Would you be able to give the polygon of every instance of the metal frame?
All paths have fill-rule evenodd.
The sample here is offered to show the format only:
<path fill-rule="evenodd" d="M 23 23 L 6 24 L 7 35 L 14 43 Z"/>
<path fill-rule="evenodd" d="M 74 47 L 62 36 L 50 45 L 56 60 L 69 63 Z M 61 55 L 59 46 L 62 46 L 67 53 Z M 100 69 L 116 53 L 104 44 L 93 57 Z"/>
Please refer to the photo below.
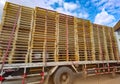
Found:
<path fill-rule="evenodd" d="M 83 64 L 96 64 L 103 63 L 103 61 L 72 61 L 68 62 L 64 61 L 62 62 L 47 62 L 47 66 L 58 66 L 67 65 L 78 64 L 82 65 Z M 23 63 L 19 64 L 21 63 L 17 64 L 5 64 L 3 69 L 14 68 L 23 68 L 27 67 L 25 68 L 36 67 L 41 67 L 46 66 L 46 64 L 42 62 L 40 63 Z M 104 61 L 104 63 L 119 63 L 120 61 L 112 60 L 110 61 Z M 0 64 L 0 66 L 1 66 L 1 65 Z"/>

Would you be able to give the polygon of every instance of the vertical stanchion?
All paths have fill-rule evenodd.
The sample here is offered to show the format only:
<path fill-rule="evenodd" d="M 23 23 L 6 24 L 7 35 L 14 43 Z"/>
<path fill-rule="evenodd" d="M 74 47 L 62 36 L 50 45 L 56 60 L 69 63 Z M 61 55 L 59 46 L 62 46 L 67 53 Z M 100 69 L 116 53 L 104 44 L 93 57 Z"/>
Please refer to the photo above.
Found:
<path fill-rule="evenodd" d="M 108 73 L 110 73 L 110 67 L 109 63 L 107 63 L 108 67 Z"/>
<path fill-rule="evenodd" d="M 26 66 L 24 69 L 23 80 L 22 79 L 22 84 L 26 84 L 26 82 L 25 81 L 27 76 L 26 71 Z"/>
<path fill-rule="evenodd" d="M 44 83 L 44 74 L 45 76 L 44 72 L 44 68 L 43 66 L 42 71 L 40 74 L 41 78 L 42 77 L 40 81 L 40 84 Z"/>
<path fill-rule="evenodd" d="M 86 78 L 87 76 L 87 68 L 86 64 L 84 65 L 83 66 L 83 77 Z"/>

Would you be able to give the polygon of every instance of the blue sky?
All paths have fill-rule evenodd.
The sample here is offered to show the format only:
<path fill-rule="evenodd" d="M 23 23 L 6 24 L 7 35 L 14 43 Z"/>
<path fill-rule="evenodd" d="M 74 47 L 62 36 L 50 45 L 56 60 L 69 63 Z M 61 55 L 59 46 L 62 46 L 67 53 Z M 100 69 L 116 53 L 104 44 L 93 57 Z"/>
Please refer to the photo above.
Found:
<path fill-rule="evenodd" d="M 0 19 L 2 15 L 2 12 L 4 5 L 6 1 L 12 2 L 17 4 L 26 5 L 24 6 L 34 7 L 36 6 L 49 9 L 57 11 L 61 13 L 67 14 L 70 15 L 81 18 L 90 20 L 93 23 L 101 24 L 102 25 L 113 26 L 115 25 L 118 20 L 119 22 L 120 16 L 120 0 L 0 0 Z"/>

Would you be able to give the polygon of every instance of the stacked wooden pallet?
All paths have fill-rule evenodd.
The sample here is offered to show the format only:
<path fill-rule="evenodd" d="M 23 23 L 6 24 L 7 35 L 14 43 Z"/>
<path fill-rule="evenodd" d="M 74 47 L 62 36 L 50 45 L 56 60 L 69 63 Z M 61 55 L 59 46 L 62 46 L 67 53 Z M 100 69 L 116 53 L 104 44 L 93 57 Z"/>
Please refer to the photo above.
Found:
<path fill-rule="evenodd" d="M 114 32 L 114 29 L 112 28 L 109 29 L 110 35 L 110 36 L 112 43 L 112 47 L 114 56 L 114 60 L 119 60 L 119 53 L 117 43 Z"/>
<path fill-rule="evenodd" d="M 83 20 L 81 19 L 77 19 L 77 28 L 78 40 L 77 38 L 78 42 L 78 45 L 77 45 L 79 49 L 78 48 L 79 57 L 79 61 L 85 61 L 86 52 L 85 49 L 85 37 L 84 33 Z"/>
<path fill-rule="evenodd" d="M 106 40 L 105 34 L 103 26 L 99 25 L 98 26 L 98 32 L 100 40 L 100 55 L 103 61 L 104 60 L 108 60 L 109 58 L 108 57 L 108 53 L 107 49 Z"/>
<path fill-rule="evenodd" d="M 50 61 L 52 61 L 56 60 L 54 58 L 56 55 L 55 48 L 56 50 L 56 43 L 55 45 L 56 39 L 56 12 L 48 10 L 47 10 L 40 8 L 36 7 L 35 11 L 34 26 L 32 36 L 31 49 L 30 62 L 36 62 L 47 61 L 45 62 Z"/>
<path fill-rule="evenodd" d="M 8 56 L 9 59 L 6 60 L 6 62 L 13 63 L 22 63 L 26 62 L 27 64 L 28 60 L 29 50 L 30 42 L 31 38 L 30 40 L 31 32 L 30 34 L 32 26 L 33 9 L 31 8 L 26 7 L 10 3 L 7 2 L 4 9 L 4 13 L 2 23 L 3 21 L 2 25 L 1 36 L 0 41 L 1 39 L 1 43 L 3 54 L 5 53 L 7 47 L 11 37 L 12 39 L 13 40 L 9 43 L 11 43 Z M 18 19 L 16 23 L 16 25 L 17 23 L 16 28 L 14 32 L 12 37 L 11 34 L 11 33 L 13 29 L 13 27 L 17 17 L 19 18 Z M 20 11 L 19 9 L 20 7 Z M 17 15 L 18 13 L 18 16 Z"/>
<path fill-rule="evenodd" d="M 31 37 L 31 33 L 33 21 L 33 12 L 34 12 L 32 8 L 30 8 L 22 6 L 21 9 L 21 11 L 18 25 L 18 29 L 16 37 L 15 47 L 14 48 L 16 49 L 13 50 L 14 52 L 13 56 L 15 59 L 16 60 L 17 59 L 23 62 L 27 62 L 26 63 L 28 62 L 28 58 L 30 46 Z M 13 60 L 14 60 L 14 59 L 11 59 Z"/>
<path fill-rule="evenodd" d="M 76 53 L 75 48 L 75 36 L 76 32 L 75 34 L 74 21 L 74 17 L 72 16 L 67 16 L 68 22 L 67 21 L 68 25 L 67 23 L 68 27 L 68 53 L 69 61 L 75 61 L 76 60 L 75 51 Z"/>
<path fill-rule="evenodd" d="M 93 60 L 93 55 L 92 42 L 92 36 L 91 38 L 92 34 L 91 36 L 92 32 L 91 27 L 92 29 L 90 21 L 84 20 L 83 25 L 84 23 L 84 27 L 85 39 L 85 43 L 86 49 L 85 48 L 86 52 L 87 55 L 86 60 L 90 60 L 88 61 Z"/>
<path fill-rule="evenodd" d="M 117 59 L 118 52 L 117 47 L 114 47 L 114 45 L 117 46 L 117 45 L 113 43 L 117 43 L 115 41 L 115 37 L 113 31 L 114 30 L 110 27 L 100 25 L 94 24 L 93 23 L 94 38 L 95 50 L 95 54 L 96 60 L 117 60 L 118 58 Z"/>
<path fill-rule="evenodd" d="M 56 51 L 56 13 L 57 12 L 53 11 L 48 10 L 47 13 L 47 24 L 46 37 L 46 49 L 47 61 L 55 61 Z"/>
<path fill-rule="evenodd" d="M 0 33 L 1 31 L 0 35 L 1 33 L 0 38 L 0 46 L 2 49 L 2 55 L 1 53 L 2 56 L 0 56 L 1 58 L 0 62 L 2 62 L 3 56 L 5 53 L 8 45 L 8 43 L 10 39 L 11 34 L 13 29 L 14 24 L 16 20 L 17 14 L 18 11 L 19 13 L 18 9 L 19 11 L 19 6 L 14 4 L 6 3 L 4 8 L 2 20 L 1 27 L 2 27 Z M 6 59 L 6 63 L 8 63 L 10 54 L 13 53 L 11 51 L 13 47 L 14 44 L 13 44 L 15 36 L 14 35 L 11 41 L 11 45 L 9 49 L 7 58 Z"/>
<path fill-rule="evenodd" d="M 98 32 L 98 28 L 97 24 L 93 24 L 93 31 L 94 43 L 95 47 L 94 45 L 95 49 L 95 56 L 96 60 L 101 60 L 100 45 L 100 40 Z"/>
<path fill-rule="evenodd" d="M 45 39 L 46 35 L 45 37 L 46 30 L 45 32 L 46 28 L 46 10 L 37 8 L 35 9 L 35 13 L 34 17 L 35 15 L 34 20 L 35 18 L 34 22 L 34 26 L 32 34 L 31 49 L 30 58 L 30 62 L 42 62 L 43 61 L 43 57 L 44 53 L 43 53 L 45 49 L 44 45 L 46 44 L 44 43 Z"/>
<path fill-rule="evenodd" d="M 68 57 L 68 55 L 66 54 L 68 54 L 67 50 L 68 50 L 67 46 L 68 46 L 66 38 L 67 39 L 68 38 L 67 34 L 68 36 L 67 31 L 68 30 L 66 26 L 67 26 L 69 25 L 65 23 L 67 22 L 66 19 L 66 15 L 62 14 L 59 14 L 59 35 L 58 48 L 59 52 L 58 50 L 58 56 L 59 54 L 58 59 L 60 61 L 66 61 Z M 67 56 L 66 57 L 66 55 L 67 55 Z"/>
<path fill-rule="evenodd" d="M 10 47 L 6 61 L 6 63 L 26 63 L 31 62 L 29 63 L 39 62 L 43 62 L 64 61 L 84 61 L 105 60 L 117 60 L 118 58 L 118 53 L 117 44 L 113 31 L 113 29 L 105 26 L 95 24 L 91 24 L 90 21 L 63 14 L 37 7 L 35 8 L 35 12 L 34 14 L 34 9 L 27 7 L 9 3 L 7 2 L 4 8 L 4 10 L 1 27 L 0 30 L 0 62 L 2 62 L 3 57 L 5 53 L 9 43 L 11 34 L 13 30 L 13 27 L 15 23 L 17 17 L 18 15 L 18 19 L 16 23 L 16 27 L 14 31 L 12 39 L 10 43 Z"/>
<path fill-rule="evenodd" d="M 112 41 L 110 37 L 110 29 L 112 28 L 108 27 L 104 27 L 105 34 L 106 40 L 107 51 L 108 51 L 109 60 L 114 60 L 114 57 L 112 45 Z"/>

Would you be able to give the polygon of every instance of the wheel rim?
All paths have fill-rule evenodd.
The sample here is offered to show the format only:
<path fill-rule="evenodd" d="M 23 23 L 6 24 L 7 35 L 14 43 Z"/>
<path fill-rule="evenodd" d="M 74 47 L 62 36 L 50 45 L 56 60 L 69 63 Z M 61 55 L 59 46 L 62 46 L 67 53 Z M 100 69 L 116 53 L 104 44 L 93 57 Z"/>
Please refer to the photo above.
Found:
<path fill-rule="evenodd" d="M 68 73 L 64 73 L 62 74 L 61 75 L 60 80 L 61 84 L 69 84 L 70 78 Z"/>

